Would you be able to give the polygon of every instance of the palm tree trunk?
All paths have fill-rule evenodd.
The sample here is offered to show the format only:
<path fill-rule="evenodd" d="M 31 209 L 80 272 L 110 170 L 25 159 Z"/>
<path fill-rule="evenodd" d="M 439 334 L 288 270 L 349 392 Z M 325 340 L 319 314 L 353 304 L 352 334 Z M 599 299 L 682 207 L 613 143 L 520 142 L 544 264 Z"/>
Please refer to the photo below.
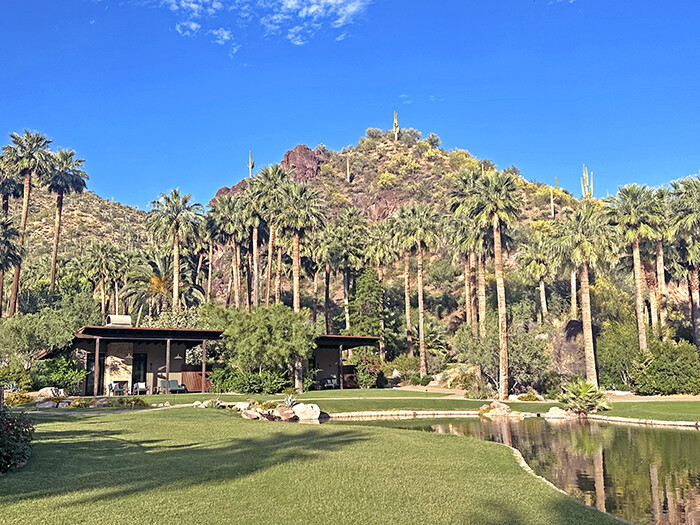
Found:
<path fill-rule="evenodd" d="M 270 231 L 268 244 L 267 257 L 266 282 L 266 290 L 265 303 L 268 307 L 270 303 L 272 280 L 272 264 L 274 252 L 274 241 L 276 232 L 274 227 L 270 227 Z"/>
<path fill-rule="evenodd" d="M 114 313 L 115 315 L 119 315 L 119 306 L 118 283 L 117 279 L 115 279 L 113 284 L 114 292 Z"/>
<path fill-rule="evenodd" d="M 597 387 L 598 385 L 595 357 L 593 339 L 591 310 L 590 299 L 590 290 L 588 268 L 588 262 L 583 262 L 580 267 L 581 295 L 581 309 L 583 329 L 586 380 Z"/>
<path fill-rule="evenodd" d="M 8 218 L 9 214 L 9 195 L 3 195 L 2 198 L 2 208 L 3 216 L 4 218 Z"/>
<path fill-rule="evenodd" d="M 658 308 L 659 303 L 656 283 L 654 283 L 654 286 L 646 286 L 649 294 L 650 316 L 650 321 L 652 328 L 652 334 L 658 334 L 657 328 L 659 315 Z"/>
<path fill-rule="evenodd" d="M 477 296 L 476 292 L 477 286 L 476 252 L 472 250 L 469 254 L 469 261 L 471 282 L 470 287 L 471 291 L 471 295 L 469 299 L 469 303 L 471 311 L 472 333 L 476 334 L 478 330 L 477 301 Z"/>
<path fill-rule="evenodd" d="M 700 352 L 700 277 L 698 267 L 694 267 L 690 269 L 689 276 L 689 284 L 691 300 L 691 309 L 693 332 L 694 341 L 699 354 Z"/>
<path fill-rule="evenodd" d="M 176 226 L 173 230 L 173 310 L 174 310 L 179 308 L 179 300 L 180 256 L 179 230 Z"/>
<path fill-rule="evenodd" d="M 4 270 L 0 270 L 0 318 L 3 318 L 4 294 L 4 284 L 5 274 Z"/>
<path fill-rule="evenodd" d="M 577 319 L 578 315 L 577 296 L 577 281 L 576 270 L 575 268 L 571 270 L 570 279 L 570 315 L 571 319 Z"/>
<path fill-rule="evenodd" d="M 378 264 L 378 279 L 380 287 L 380 295 L 379 299 L 380 303 L 380 315 L 379 338 L 380 336 L 379 345 L 379 350 L 380 360 L 385 363 L 386 359 L 386 344 L 384 336 L 385 329 L 384 308 L 384 268 L 382 264 Z"/>
<path fill-rule="evenodd" d="M 410 252 L 406 251 L 404 255 L 404 270 L 405 304 L 406 335 L 408 355 L 412 357 L 414 356 L 411 320 L 411 301 L 410 278 Z"/>
<path fill-rule="evenodd" d="M 59 190 L 56 196 L 56 205 L 55 224 L 53 244 L 51 266 L 50 276 L 49 293 L 53 293 L 55 288 L 57 255 L 58 249 L 62 217 L 63 199 L 63 191 Z"/>
<path fill-rule="evenodd" d="M 235 242 L 234 253 L 233 284 L 234 284 L 234 306 L 239 309 L 241 305 L 242 285 L 242 281 L 241 268 L 242 263 L 241 256 L 241 248 L 239 244 Z"/>
<path fill-rule="evenodd" d="M 208 257 L 207 280 L 207 285 L 206 298 L 207 302 L 211 302 L 212 288 L 212 280 L 213 258 L 213 243 L 210 243 L 208 249 Z"/>
<path fill-rule="evenodd" d="M 464 274 L 465 296 L 465 322 L 470 326 L 472 325 L 471 290 L 471 270 L 469 262 L 469 257 L 467 256 L 464 261 Z"/>
<path fill-rule="evenodd" d="M 330 263 L 326 262 L 325 266 L 324 299 L 324 305 L 325 327 L 326 334 L 331 334 L 330 317 L 330 278 L 331 272 Z"/>
<path fill-rule="evenodd" d="M 486 338 L 486 289 L 485 260 L 485 256 L 483 253 L 478 255 L 478 314 L 479 336 L 482 341 Z"/>
<path fill-rule="evenodd" d="M 250 313 L 251 309 L 251 299 L 252 295 L 251 290 L 252 276 L 251 272 L 252 266 L 252 253 L 249 251 L 246 258 L 246 292 L 244 296 L 246 312 Z"/>
<path fill-rule="evenodd" d="M 350 330 L 349 298 L 350 278 L 350 270 L 347 266 L 343 270 L 343 298 L 345 321 L 345 326 L 346 332 Z"/>
<path fill-rule="evenodd" d="M 257 307 L 259 303 L 259 249 L 258 242 L 259 230 L 258 226 L 254 226 L 252 230 L 252 256 L 253 260 L 252 263 L 252 306 Z"/>
<path fill-rule="evenodd" d="M 200 274 L 203 264 L 204 255 L 203 251 L 200 251 L 198 255 L 198 260 L 196 272 L 195 277 L 195 284 L 199 285 L 200 279 Z"/>
<path fill-rule="evenodd" d="M 545 321 L 548 316 L 548 310 L 546 296 L 545 283 L 543 278 L 539 278 L 539 291 L 541 307 L 542 314 L 542 318 L 543 322 Z"/>
<path fill-rule="evenodd" d="M 665 269 L 663 243 L 661 240 L 657 240 L 655 244 L 656 260 L 656 276 L 657 282 L 660 322 L 663 328 L 667 321 L 667 301 L 666 296 Z"/>
<path fill-rule="evenodd" d="M 508 396 L 508 359 L 507 336 L 507 319 L 505 290 L 503 270 L 501 230 L 500 219 L 494 215 L 493 220 L 494 252 L 494 268 L 496 280 L 498 312 L 499 342 L 499 399 L 506 400 Z"/>
<path fill-rule="evenodd" d="M 298 231 L 295 231 L 293 236 L 292 257 L 293 291 L 293 311 L 298 312 L 300 311 L 300 235 Z"/>
<path fill-rule="evenodd" d="M 315 326 L 317 317 L 318 303 L 318 275 L 319 271 L 318 270 L 314 272 L 313 279 L 313 294 L 312 315 L 312 319 Z"/>
<path fill-rule="evenodd" d="M 31 187 L 31 183 L 33 172 L 29 170 L 25 174 L 24 180 L 23 203 L 20 229 L 19 244 L 20 248 L 24 246 L 25 235 L 28 216 L 28 210 Z M 13 316 L 18 311 L 18 305 L 19 285 L 21 269 L 21 261 L 15 267 L 13 278 L 10 300 L 9 311 L 9 316 Z"/>
<path fill-rule="evenodd" d="M 644 277 L 641 262 L 639 246 L 639 242 L 636 238 L 632 243 L 635 291 L 635 302 L 638 330 L 638 335 L 639 347 L 641 351 L 647 351 L 646 326 L 644 311 L 644 299 L 643 295 L 644 285 L 643 281 Z"/>
<path fill-rule="evenodd" d="M 417 268 L 418 307 L 419 311 L 419 346 L 420 368 L 420 376 L 423 377 L 427 375 L 427 362 L 425 341 L 424 318 L 423 284 L 423 275 L 424 253 L 422 243 L 419 243 L 418 249 Z"/>
<path fill-rule="evenodd" d="M 103 274 L 101 274 L 100 277 L 100 283 L 101 305 L 101 313 L 103 317 L 105 316 L 106 312 L 106 308 L 105 285 L 105 278 Z"/>
<path fill-rule="evenodd" d="M 275 282 L 275 300 L 276 304 L 280 304 L 281 300 L 282 262 L 282 247 L 278 247 L 277 262 Z"/>

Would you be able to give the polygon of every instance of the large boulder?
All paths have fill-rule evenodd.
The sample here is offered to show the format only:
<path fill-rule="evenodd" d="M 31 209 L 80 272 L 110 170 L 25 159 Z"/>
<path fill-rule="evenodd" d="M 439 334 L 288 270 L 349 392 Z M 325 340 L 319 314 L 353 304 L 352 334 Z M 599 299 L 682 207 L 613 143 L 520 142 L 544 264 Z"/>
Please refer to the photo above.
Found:
<path fill-rule="evenodd" d="M 524 413 L 516 411 L 514 411 L 507 405 L 498 401 L 495 401 L 490 404 L 485 404 L 480 407 L 479 411 L 479 415 L 489 420 L 506 419 L 521 421 L 524 419 Z"/>
<path fill-rule="evenodd" d="M 297 415 L 295 413 L 293 409 L 287 409 L 285 410 L 278 410 L 278 416 L 281 421 L 292 421 L 297 419 Z"/>
<path fill-rule="evenodd" d="M 548 412 L 544 414 L 544 418 L 548 420 L 567 419 L 565 420 L 578 419 L 579 415 L 572 411 L 566 410 L 556 406 L 550 408 Z"/>
<path fill-rule="evenodd" d="M 70 406 L 72 402 L 67 400 L 66 400 L 58 403 L 58 408 L 66 408 Z"/>
<path fill-rule="evenodd" d="M 62 397 L 66 397 L 60 395 L 60 390 L 56 387 L 44 387 L 38 391 L 38 396 L 44 399 Z"/>
<path fill-rule="evenodd" d="M 242 418 L 247 419 L 259 419 L 260 415 L 259 413 L 253 410 L 243 410 L 241 414 Z"/>
<path fill-rule="evenodd" d="M 247 402 L 238 402 L 234 404 L 235 409 L 239 411 L 244 411 L 249 409 L 251 405 L 251 403 L 246 401 Z"/>
<path fill-rule="evenodd" d="M 300 403 L 295 405 L 292 409 L 295 415 L 301 420 L 319 420 L 321 413 L 320 408 L 315 404 L 310 404 Z"/>
<path fill-rule="evenodd" d="M 106 406 L 108 404 L 109 400 L 106 398 L 101 398 L 96 400 L 91 404 L 89 408 L 102 408 Z"/>
<path fill-rule="evenodd" d="M 59 405 L 55 402 L 51 401 L 41 401 L 36 404 L 37 409 L 38 408 L 55 408 Z"/>

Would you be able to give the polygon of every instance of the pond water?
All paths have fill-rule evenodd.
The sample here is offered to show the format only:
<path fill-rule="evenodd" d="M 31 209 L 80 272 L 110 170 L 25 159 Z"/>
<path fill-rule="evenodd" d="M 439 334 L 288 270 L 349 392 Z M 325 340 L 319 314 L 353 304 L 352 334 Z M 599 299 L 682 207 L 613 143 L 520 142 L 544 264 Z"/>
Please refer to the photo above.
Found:
<path fill-rule="evenodd" d="M 700 524 L 700 432 L 696 430 L 653 428 L 590 422 L 548 422 L 542 419 L 530 419 L 520 422 L 490 422 L 479 420 L 443 420 L 371 421 L 362 424 L 462 435 L 506 444 L 519 450 L 533 471 L 580 501 L 637 524 Z"/>

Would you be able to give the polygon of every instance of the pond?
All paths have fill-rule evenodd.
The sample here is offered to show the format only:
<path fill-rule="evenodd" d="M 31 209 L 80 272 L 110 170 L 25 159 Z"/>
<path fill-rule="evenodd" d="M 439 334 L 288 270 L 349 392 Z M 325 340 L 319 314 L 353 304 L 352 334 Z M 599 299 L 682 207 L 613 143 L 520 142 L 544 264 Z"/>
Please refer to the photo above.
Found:
<path fill-rule="evenodd" d="M 700 431 L 692 430 L 642 427 L 591 422 L 548 422 L 542 419 L 530 419 L 520 422 L 490 422 L 479 420 L 441 420 L 371 421 L 360 424 L 462 435 L 506 444 L 519 450 L 533 471 L 582 502 L 637 524 L 662 524 L 700 523 Z"/>

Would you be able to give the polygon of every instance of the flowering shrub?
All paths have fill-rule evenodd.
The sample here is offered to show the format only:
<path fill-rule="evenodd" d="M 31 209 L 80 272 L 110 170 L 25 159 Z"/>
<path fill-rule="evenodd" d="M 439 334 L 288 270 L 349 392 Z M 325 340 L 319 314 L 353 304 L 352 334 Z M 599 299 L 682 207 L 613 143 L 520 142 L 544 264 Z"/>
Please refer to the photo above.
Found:
<path fill-rule="evenodd" d="M 28 461 L 31 453 L 31 441 L 33 437 L 34 428 L 30 420 L 22 415 L 12 415 L 8 410 L 0 408 L 0 474 L 4 473 L 17 468 L 21 466 Z"/>

